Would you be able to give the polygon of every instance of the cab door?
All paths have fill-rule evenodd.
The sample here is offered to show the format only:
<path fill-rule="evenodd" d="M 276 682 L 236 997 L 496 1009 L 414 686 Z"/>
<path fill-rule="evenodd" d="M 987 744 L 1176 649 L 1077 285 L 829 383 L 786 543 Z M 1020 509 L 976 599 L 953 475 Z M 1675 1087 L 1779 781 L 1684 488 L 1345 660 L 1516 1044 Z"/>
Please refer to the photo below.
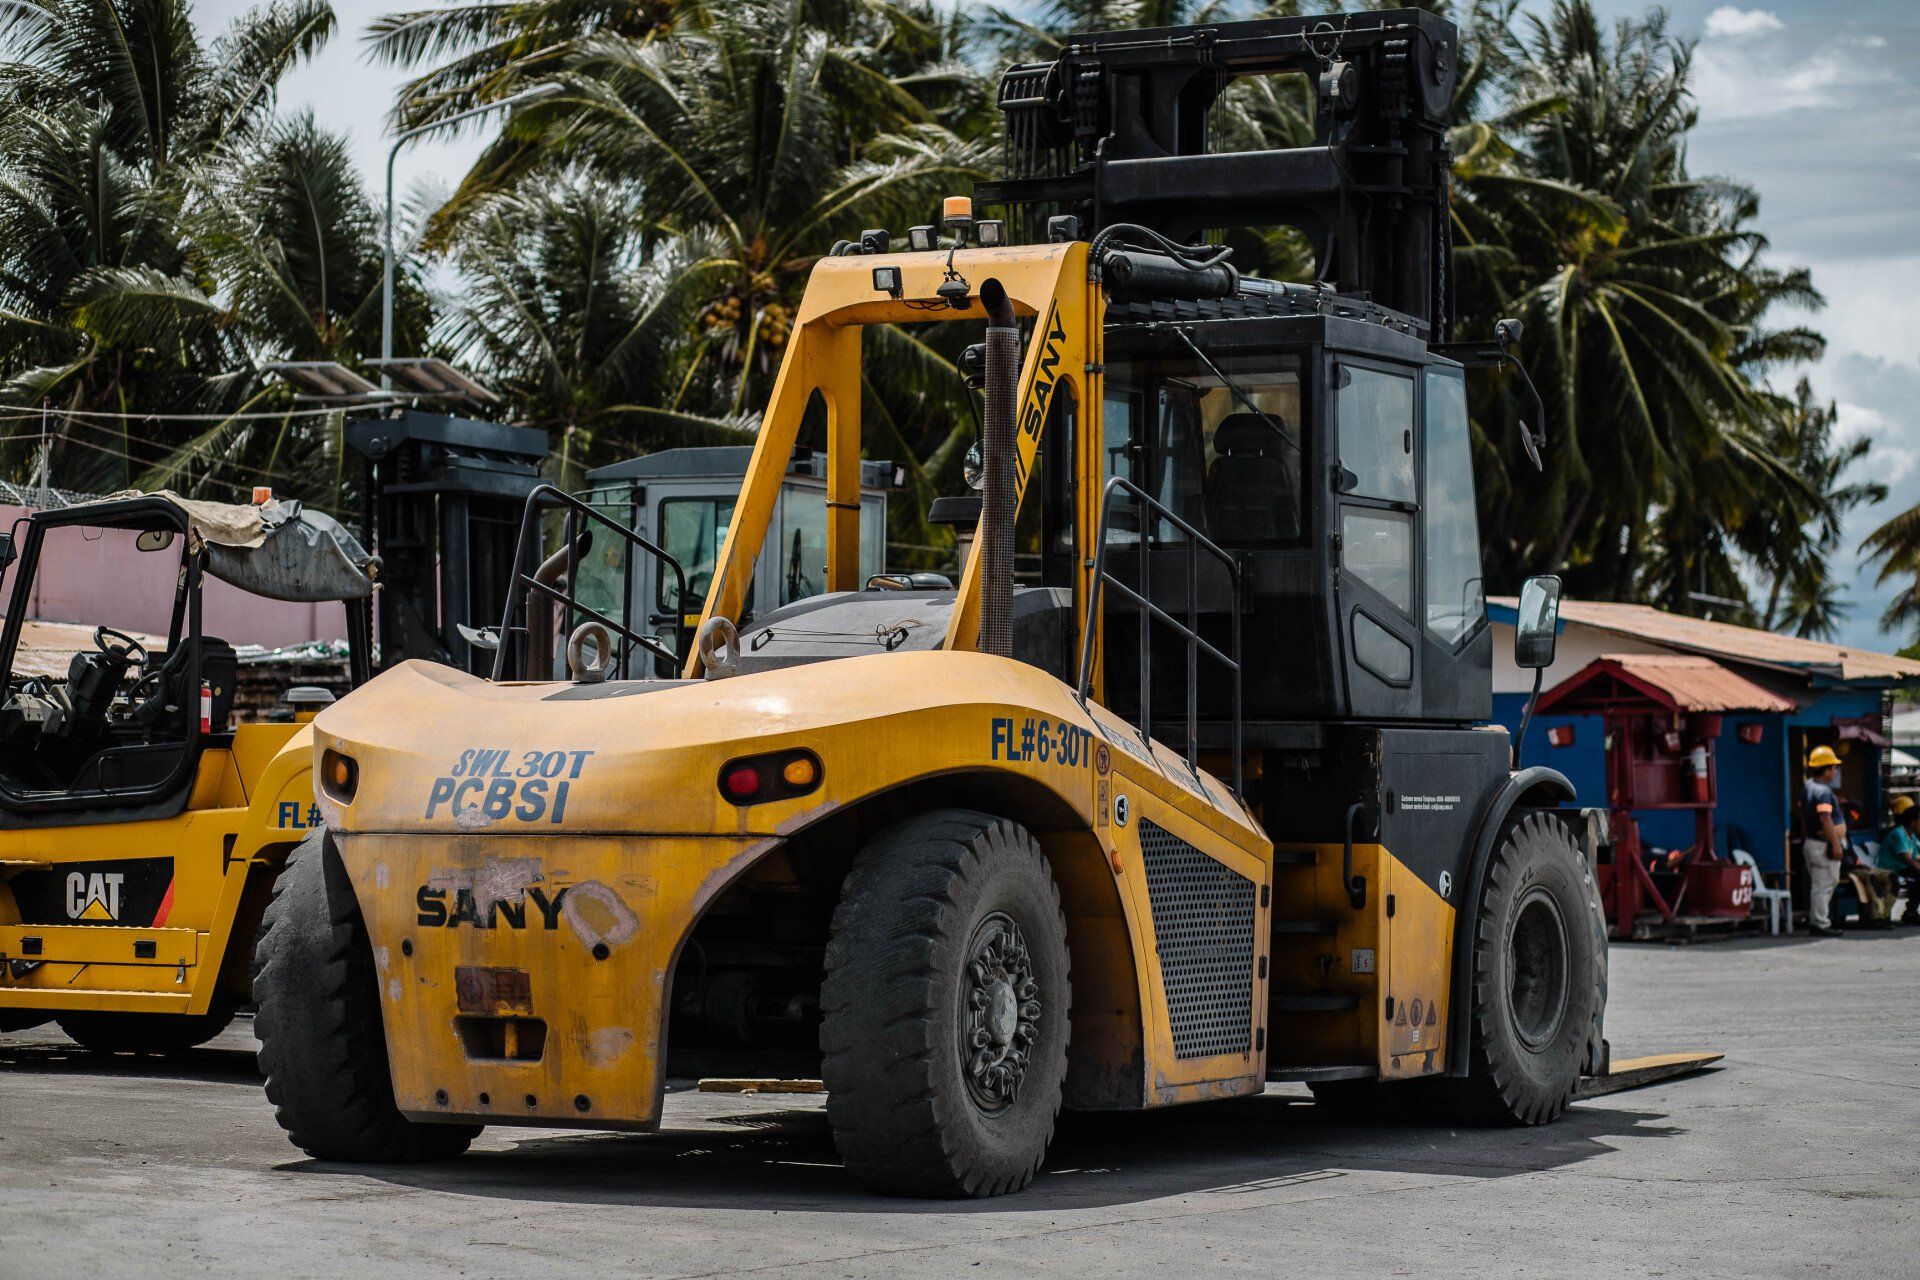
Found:
<path fill-rule="evenodd" d="M 1416 369 L 1338 354 L 1330 356 L 1329 383 L 1335 430 L 1333 537 L 1338 634 L 1350 716 L 1392 718 L 1418 716 L 1420 707 L 1416 610 L 1421 598 L 1417 574 L 1419 522 L 1416 458 L 1420 396 Z"/>

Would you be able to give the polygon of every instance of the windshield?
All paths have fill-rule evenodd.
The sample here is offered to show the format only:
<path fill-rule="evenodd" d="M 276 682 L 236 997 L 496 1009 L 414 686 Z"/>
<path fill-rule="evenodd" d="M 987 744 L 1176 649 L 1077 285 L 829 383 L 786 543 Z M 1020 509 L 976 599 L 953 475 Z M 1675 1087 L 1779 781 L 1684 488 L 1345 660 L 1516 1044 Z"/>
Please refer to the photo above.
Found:
<path fill-rule="evenodd" d="M 1110 361 L 1107 371 L 1103 423 L 1107 476 L 1124 475 L 1214 541 L 1226 545 L 1286 546 L 1299 544 L 1304 526 L 1301 358 L 1297 353 L 1209 355 L 1213 368 L 1194 356 Z M 1138 524 L 1123 508 L 1114 514 L 1115 539 L 1137 538 Z M 1155 532 L 1155 541 L 1178 541 L 1178 529 L 1166 524 Z"/>

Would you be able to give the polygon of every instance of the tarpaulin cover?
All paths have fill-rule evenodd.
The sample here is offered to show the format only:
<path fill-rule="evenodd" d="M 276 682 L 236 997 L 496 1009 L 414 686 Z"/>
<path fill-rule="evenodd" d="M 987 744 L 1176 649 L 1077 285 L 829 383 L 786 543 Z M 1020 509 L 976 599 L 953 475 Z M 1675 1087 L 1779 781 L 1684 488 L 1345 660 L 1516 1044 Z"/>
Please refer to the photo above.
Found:
<path fill-rule="evenodd" d="M 208 550 L 207 573 L 251 593 L 280 601 L 315 602 L 366 598 L 372 594 L 372 581 L 366 570 L 371 558 L 351 532 L 328 514 L 305 510 L 297 500 L 272 499 L 262 505 L 225 504 L 188 499 L 166 490 L 147 495 L 133 491 L 112 495 L 108 500 L 147 496 L 165 500 L 185 514 L 192 538 Z"/>

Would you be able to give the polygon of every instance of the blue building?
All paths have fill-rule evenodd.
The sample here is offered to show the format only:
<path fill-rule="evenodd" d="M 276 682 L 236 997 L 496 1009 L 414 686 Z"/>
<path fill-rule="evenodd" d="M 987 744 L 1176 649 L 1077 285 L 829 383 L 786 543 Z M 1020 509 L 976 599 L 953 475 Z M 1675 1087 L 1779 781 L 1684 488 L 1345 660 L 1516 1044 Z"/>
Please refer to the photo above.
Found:
<path fill-rule="evenodd" d="M 1617 654 L 1689 654 L 1707 657 L 1793 704 L 1791 712 L 1727 715 L 1714 748 L 1717 761 L 1716 853 L 1742 847 L 1752 854 L 1763 873 L 1776 876 L 1788 870 L 1787 848 L 1805 757 L 1815 745 L 1832 745 L 1843 757 L 1841 793 L 1861 806 L 1870 827 L 1884 823 L 1883 754 L 1891 745 L 1888 716 L 1894 691 L 1920 687 L 1920 663 L 1859 648 L 1839 646 L 1663 612 L 1647 606 L 1567 600 L 1562 602 L 1557 659 L 1541 681 L 1544 691 L 1599 657 Z M 1522 764 L 1553 766 L 1568 776 L 1586 805 L 1606 806 L 1605 746 L 1600 716 L 1541 716 L 1535 718 L 1522 751 Z M 1494 719 L 1517 731 L 1534 675 L 1511 662 L 1515 600 L 1495 597 L 1488 604 L 1495 631 Z M 1641 838 L 1649 847 L 1685 847 L 1694 841 L 1690 814 L 1654 811 L 1640 817 Z"/>

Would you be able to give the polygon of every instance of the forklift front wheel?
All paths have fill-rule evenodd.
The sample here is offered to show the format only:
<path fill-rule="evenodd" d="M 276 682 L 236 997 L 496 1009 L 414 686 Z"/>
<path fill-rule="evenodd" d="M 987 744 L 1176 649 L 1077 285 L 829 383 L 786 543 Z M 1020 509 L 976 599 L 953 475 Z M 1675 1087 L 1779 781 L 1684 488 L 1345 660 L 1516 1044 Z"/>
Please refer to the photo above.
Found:
<path fill-rule="evenodd" d="M 1466 1021 L 1471 1039 L 1467 1077 L 1420 1080 L 1405 1086 L 1443 1121 L 1486 1124 L 1538 1125 L 1555 1119 L 1569 1106 L 1607 997 L 1607 961 L 1604 923 L 1591 870 L 1568 826 L 1554 813 L 1529 809 L 1512 819 L 1501 837 L 1487 871 L 1473 945 L 1472 1000 Z"/>
<path fill-rule="evenodd" d="M 821 1040 L 829 1122 L 848 1171 L 871 1190 L 904 1195 L 982 1197 L 1017 1191 L 1032 1181 L 1045 1155 L 1063 1097 L 1070 1002 L 1066 929 L 1057 887 L 1037 842 L 1022 826 L 984 813 L 955 809 L 922 814 L 884 831 L 863 849 L 845 883 L 826 956 Z"/>
<path fill-rule="evenodd" d="M 324 830 L 308 838 L 293 851 L 276 882 L 254 958 L 253 989 L 258 1008 L 255 1023 L 266 1093 L 292 1143 L 317 1159 L 375 1163 L 408 1163 L 450 1158 L 464 1151 L 481 1130 L 479 1126 L 412 1122 L 399 1111 L 393 1095 L 373 956 L 363 920 L 342 861 Z"/>

